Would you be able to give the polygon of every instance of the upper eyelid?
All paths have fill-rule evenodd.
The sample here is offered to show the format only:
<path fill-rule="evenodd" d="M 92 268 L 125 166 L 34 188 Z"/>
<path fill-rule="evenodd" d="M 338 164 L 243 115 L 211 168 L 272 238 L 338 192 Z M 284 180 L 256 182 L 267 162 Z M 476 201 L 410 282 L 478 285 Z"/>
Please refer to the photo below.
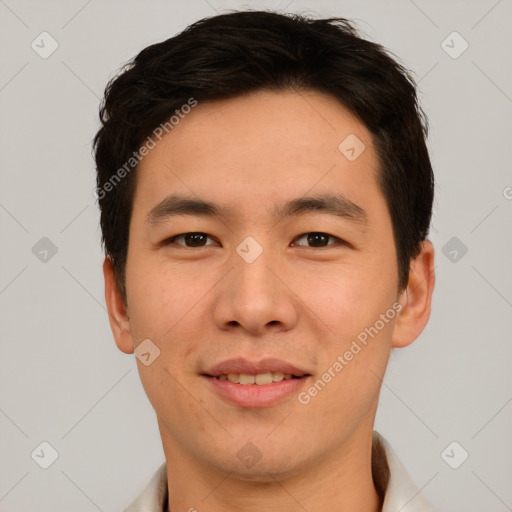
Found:
<path fill-rule="evenodd" d="M 211 239 L 217 241 L 218 241 L 218 239 L 212 235 L 209 234 L 205 232 L 185 232 L 169 237 L 162 241 L 162 244 L 170 243 L 173 239 L 179 238 L 189 234 L 200 234 L 205 235 Z M 178 244 L 181 245 L 185 245 L 183 244 Z"/>
<path fill-rule="evenodd" d="M 205 232 L 184 232 L 167 238 L 163 240 L 162 245 L 164 245 L 177 238 L 183 237 L 188 234 L 200 234 L 205 235 L 211 239 L 218 242 L 217 238 Z M 295 241 L 313 233 L 326 235 L 331 238 L 339 242 L 343 243 L 347 243 L 341 238 L 326 232 L 318 231 L 309 231 L 296 236 L 293 240 Z M 177 244 L 186 247 L 188 247 L 184 244 Z"/>

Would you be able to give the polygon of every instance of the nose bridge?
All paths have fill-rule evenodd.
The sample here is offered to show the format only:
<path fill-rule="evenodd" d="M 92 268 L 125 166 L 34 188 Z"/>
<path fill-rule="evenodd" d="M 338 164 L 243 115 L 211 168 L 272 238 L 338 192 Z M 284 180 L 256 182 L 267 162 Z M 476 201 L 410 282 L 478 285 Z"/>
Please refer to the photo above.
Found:
<path fill-rule="evenodd" d="M 274 274 L 276 268 L 281 267 L 278 263 L 278 255 L 273 248 L 259 243 L 254 237 L 247 237 L 237 247 L 231 258 L 232 269 L 222 289 L 216 305 L 215 317 L 219 327 L 224 328 L 228 325 L 239 325 L 254 334 L 260 333 L 269 325 L 281 324 L 281 329 L 289 329 L 296 322 L 297 312 L 293 299 L 286 288 Z"/>
<path fill-rule="evenodd" d="M 272 262 L 276 263 L 276 254 L 269 245 L 262 246 L 252 237 L 248 237 L 237 247 L 233 271 L 235 275 L 233 294 L 238 297 L 238 302 L 246 307 L 259 308 L 271 307 L 272 303 L 278 299 L 279 291 L 275 277 L 269 269 L 272 265 Z"/>

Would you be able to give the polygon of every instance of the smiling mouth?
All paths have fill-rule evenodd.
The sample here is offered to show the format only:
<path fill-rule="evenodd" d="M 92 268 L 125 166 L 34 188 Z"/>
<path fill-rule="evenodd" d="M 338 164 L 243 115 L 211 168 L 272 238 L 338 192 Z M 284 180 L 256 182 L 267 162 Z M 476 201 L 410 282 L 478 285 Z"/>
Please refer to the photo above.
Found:
<path fill-rule="evenodd" d="M 246 385 L 254 385 L 263 386 L 281 382 L 284 380 L 300 379 L 309 376 L 308 374 L 297 376 L 289 373 L 277 372 L 264 372 L 266 373 L 252 374 L 237 373 L 223 374 L 216 376 L 207 375 L 210 377 L 222 381 L 228 381 L 235 384 Z"/>

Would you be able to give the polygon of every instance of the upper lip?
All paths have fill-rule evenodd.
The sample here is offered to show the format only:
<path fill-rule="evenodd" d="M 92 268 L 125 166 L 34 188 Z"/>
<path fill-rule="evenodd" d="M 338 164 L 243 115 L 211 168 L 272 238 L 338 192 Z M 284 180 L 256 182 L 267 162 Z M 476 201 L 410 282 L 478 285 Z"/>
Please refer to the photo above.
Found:
<path fill-rule="evenodd" d="M 209 376 L 216 377 L 225 374 L 242 374 L 255 375 L 270 372 L 279 372 L 291 374 L 298 377 L 309 375 L 306 371 L 280 359 L 274 358 L 266 358 L 256 361 L 243 358 L 233 358 L 219 363 L 208 369 L 204 374 Z"/>

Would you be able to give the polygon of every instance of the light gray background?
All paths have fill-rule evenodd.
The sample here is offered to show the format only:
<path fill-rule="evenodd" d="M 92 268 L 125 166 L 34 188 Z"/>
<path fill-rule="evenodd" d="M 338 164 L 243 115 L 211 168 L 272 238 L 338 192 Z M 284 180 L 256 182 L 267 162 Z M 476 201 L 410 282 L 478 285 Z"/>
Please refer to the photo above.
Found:
<path fill-rule="evenodd" d="M 271 8 L 353 18 L 368 37 L 386 46 L 413 70 L 420 84 L 422 103 L 431 120 L 430 148 L 438 184 L 431 238 L 436 247 L 437 280 L 431 320 L 423 335 L 409 348 L 394 351 L 382 390 L 376 428 L 388 439 L 418 485 L 438 512 L 512 511 L 512 443 L 511 310 L 512 306 L 511 169 L 512 115 L 511 0 L 451 1 L 295 1 L 247 3 L 215 0 L 173 1 L 50 1 L 0 0 L 0 76 L 1 240 L 0 285 L 1 332 L 0 387 L 0 511 L 118 511 L 139 492 L 164 458 L 154 413 L 141 387 L 134 358 L 116 350 L 104 308 L 98 209 L 92 194 L 95 182 L 90 143 L 98 126 L 97 109 L 105 84 L 117 69 L 146 45 L 166 39 L 199 18 L 234 8 Z M 30 456 L 43 440 L 51 444 L 60 456 L 47 470 L 41 468 Z M 41 58 L 30 46 L 43 30 L 49 32 L 60 46 L 48 59 Z M 454 440 L 470 455 L 458 469 L 451 469 L 440 453 Z M 456 60 L 447 54 L 441 43 L 455 30 L 470 44 Z M 50 238 L 58 252 L 44 263 L 31 250 L 42 237 Z M 453 246 L 442 249 L 453 236 L 469 249 L 454 262 Z M 460 51 L 462 40 L 450 38 L 444 43 Z M 453 464 L 462 454 L 460 447 L 449 453 Z"/>

